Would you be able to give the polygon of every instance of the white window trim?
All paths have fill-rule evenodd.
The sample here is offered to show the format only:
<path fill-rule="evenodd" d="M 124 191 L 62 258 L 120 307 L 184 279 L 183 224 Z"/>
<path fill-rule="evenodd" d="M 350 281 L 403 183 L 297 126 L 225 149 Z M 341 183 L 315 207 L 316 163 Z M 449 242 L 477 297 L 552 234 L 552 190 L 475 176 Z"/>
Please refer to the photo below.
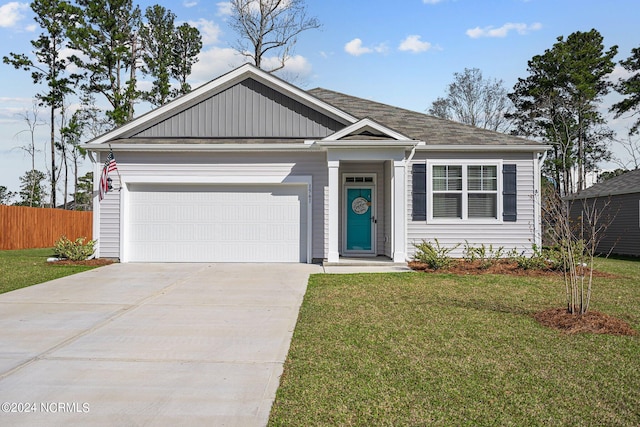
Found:
<path fill-rule="evenodd" d="M 427 222 L 435 224 L 498 224 L 503 222 L 502 215 L 503 198 L 502 196 L 503 186 L 502 171 L 503 161 L 498 159 L 467 160 L 453 159 L 438 159 L 436 160 L 427 160 Z M 463 169 L 462 174 L 462 218 L 433 218 L 433 166 L 462 166 Z M 497 175 L 497 187 L 496 214 L 497 218 L 468 218 L 468 192 L 467 166 L 480 166 L 495 166 Z M 472 193 L 484 193 L 481 191 L 472 191 Z"/>
<path fill-rule="evenodd" d="M 372 247 L 371 251 L 347 250 L 347 211 L 346 207 L 347 193 L 347 188 L 370 188 L 372 196 L 371 214 L 373 218 L 378 218 L 377 213 L 377 173 L 343 173 L 342 180 L 342 200 L 342 211 L 341 215 L 342 219 L 342 253 L 347 256 L 349 255 L 356 256 L 376 256 L 377 252 L 377 221 L 372 224 L 371 231 Z M 347 179 L 353 177 L 372 178 L 372 182 L 347 182 Z"/>

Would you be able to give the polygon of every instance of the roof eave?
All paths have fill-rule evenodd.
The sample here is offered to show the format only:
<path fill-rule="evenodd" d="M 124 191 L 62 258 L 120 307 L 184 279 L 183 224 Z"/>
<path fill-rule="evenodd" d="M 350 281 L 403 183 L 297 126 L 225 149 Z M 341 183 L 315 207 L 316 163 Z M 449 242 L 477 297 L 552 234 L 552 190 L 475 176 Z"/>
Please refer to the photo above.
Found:
<path fill-rule="evenodd" d="M 419 151 L 455 151 L 478 152 L 502 152 L 507 151 L 514 152 L 536 152 L 541 153 L 546 151 L 553 147 L 547 145 L 541 145 L 533 144 L 529 145 L 490 144 L 484 144 L 470 145 L 462 144 L 458 145 L 454 144 L 425 144 L 415 147 Z"/>
<path fill-rule="evenodd" d="M 149 144 L 137 143 L 133 144 L 121 143 L 111 145 L 93 143 L 89 144 L 84 144 L 82 147 L 90 151 L 97 152 L 103 152 L 111 150 L 113 148 L 116 153 L 119 151 L 125 152 L 196 152 L 247 151 L 297 151 L 310 149 L 312 145 L 301 143 L 250 144 L 204 144 L 200 143 L 196 144 Z"/>
<path fill-rule="evenodd" d="M 312 144 L 319 147 L 328 148 L 364 148 L 368 147 L 383 148 L 398 148 L 402 147 L 410 149 L 421 144 L 421 141 L 413 140 L 336 140 L 320 141 L 314 141 Z"/>

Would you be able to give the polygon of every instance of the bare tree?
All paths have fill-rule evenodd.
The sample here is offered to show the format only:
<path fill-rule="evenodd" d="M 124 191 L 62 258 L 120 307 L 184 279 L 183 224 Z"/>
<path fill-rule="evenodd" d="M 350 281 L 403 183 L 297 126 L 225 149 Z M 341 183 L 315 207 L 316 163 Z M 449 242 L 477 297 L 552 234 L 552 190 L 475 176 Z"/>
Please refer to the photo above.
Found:
<path fill-rule="evenodd" d="M 448 85 L 447 96 L 436 99 L 428 110 L 429 114 L 470 125 L 495 131 L 503 132 L 507 131 L 511 122 L 504 115 L 512 111 L 513 105 L 507 94 L 507 90 L 503 85 L 503 81 L 483 77 L 481 70 L 476 68 L 470 69 L 465 68 L 463 73 L 454 73 L 454 81 Z"/>
<path fill-rule="evenodd" d="M 543 202 L 542 207 L 546 238 L 552 246 L 561 260 L 564 273 L 564 277 L 567 311 L 572 314 L 584 314 L 588 311 L 592 292 L 594 259 L 598 251 L 598 246 L 604 235 L 608 226 L 613 220 L 609 211 L 610 200 L 599 201 L 598 198 L 565 200 L 552 188 L 546 187 L 543 193 Z"/>
<path fill-rule="evenodd" d="M 613 161 L 625 169 L 628 170 L 640 169 L 640 138 L 636 138 L 630 129 L 625 140 L 619 139 L 614 139 L 624 150 L 628 155 L 627 159 L 623 159 L 615 157 L 614 156 Z"/>
<path fill-rule="evenodd" d="M 29 134 L 29 142 L 27 145 L 19 147 L 23 150 L 31 157 L 31 170 L 33 174 L 36 169 L 35 166 L 35 158 L 36 154 L 39 150 L 36 148 L 35 141 L 35 132 L 37 127 L 47 124 L 38 119 L 39 110 L 39 106 L 38 102 L 34 100 L 31 111 L 26 110 L 19 115 L 25 122 L 28 128 L 17 133 L 16 136 L 26 132 Z M 30 198 L 34 198 L 35 186 L 34 181 L 29 181 L 33 184 L 30 190 Z"/>
<path fill-rule="evenodd" d="M 278 64 L 267 71 L 271 73 L 284 68 L 286 61 L 292 53 L 299 34 L 307 30 L 320 28 L 320 24 L 317 18 L 308 16 L 304 0 L 230 0 L 232 14 L 229 25 L 239 36 L 233 48 L 246 57 L 250 58 L 257 67 L 262 68 L 264 56 L 271 53 L 278 58 Z"/>

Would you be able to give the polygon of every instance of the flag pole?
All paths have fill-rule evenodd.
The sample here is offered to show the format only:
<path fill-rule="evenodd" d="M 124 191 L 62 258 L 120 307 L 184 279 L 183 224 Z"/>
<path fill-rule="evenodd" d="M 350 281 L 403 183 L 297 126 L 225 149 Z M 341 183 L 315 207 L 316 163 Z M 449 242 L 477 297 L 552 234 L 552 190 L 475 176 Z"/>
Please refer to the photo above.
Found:
<path fill-rule="evenodd" d="M 122 181 L 121 176 L 119 170 L 119 169 L 116 165 L 116 170 L 118 175 L 119 181 L 119 186 L 118 191 L 121 191 L 122 185 Z M 108 143 L 109 148 L 111 153 L 113 153 L 113 151 L 110 143 Z M 114 160 L 115 160 L 115 155 L 113 156 Z M 117 162 L 116 160 L 116 164 L 117 166 Z"/>

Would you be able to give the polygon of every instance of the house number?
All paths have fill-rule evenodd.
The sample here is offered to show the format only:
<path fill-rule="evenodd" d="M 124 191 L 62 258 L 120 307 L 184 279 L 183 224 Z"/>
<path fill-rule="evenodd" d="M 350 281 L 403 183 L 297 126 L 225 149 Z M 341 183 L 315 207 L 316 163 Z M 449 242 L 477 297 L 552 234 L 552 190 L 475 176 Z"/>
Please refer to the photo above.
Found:
<path fill-rule="evenodd" d="M 353 212 L 359 215 L 361 215 L 367 212 L 369 208 L 370 202 L 369 204 L 368 200 L 363 197 L 356 197 L 352 202 L 352 208 Z"/>

